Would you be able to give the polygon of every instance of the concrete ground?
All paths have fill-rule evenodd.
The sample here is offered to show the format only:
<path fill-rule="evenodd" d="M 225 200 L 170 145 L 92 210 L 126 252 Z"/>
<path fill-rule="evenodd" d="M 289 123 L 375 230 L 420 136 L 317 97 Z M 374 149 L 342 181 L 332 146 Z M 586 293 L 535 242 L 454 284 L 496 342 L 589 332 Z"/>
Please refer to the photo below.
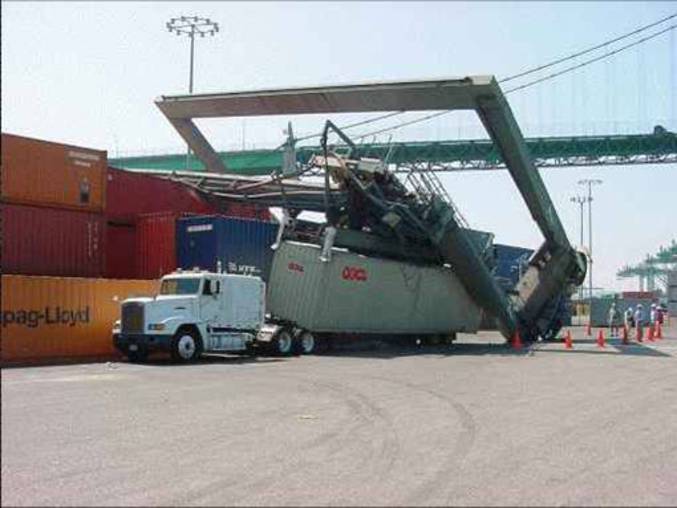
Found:
<path fill-rule="evenodd" d="M 613 340 L 602 350 L 580 330 L 575 331 L 573 350 L 565 350 L 563 343 L 538 344 L 518 352 L 506 348 L 494 333 L 464 337 L 454 346 L 405 350 L 392 347 L 363 351 L 345 350 L 321 357 L 265 358 L 210 357 L 190 366 L 178 366 L 159 360 L 147 365 L 103 363 L 2 370 L 2 505 L 629 505 L 677 505 L 677 328 L 671 328 L 662 341 L 624 346 Z"/>

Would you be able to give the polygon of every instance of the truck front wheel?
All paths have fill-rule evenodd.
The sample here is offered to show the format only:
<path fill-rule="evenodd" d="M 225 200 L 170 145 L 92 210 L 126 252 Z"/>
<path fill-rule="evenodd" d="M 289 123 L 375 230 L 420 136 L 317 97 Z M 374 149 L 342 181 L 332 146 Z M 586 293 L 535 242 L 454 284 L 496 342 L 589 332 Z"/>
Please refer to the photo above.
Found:
<path fill-rule="evenodd" d="M 194 330 L 186 329 L 179 329 L 172 340 L 171 347 L 171 355 L 173 360 L 177 362 L 184 363 L 195 361 L 201 352 L 201 343 L 197 334 Z"/>

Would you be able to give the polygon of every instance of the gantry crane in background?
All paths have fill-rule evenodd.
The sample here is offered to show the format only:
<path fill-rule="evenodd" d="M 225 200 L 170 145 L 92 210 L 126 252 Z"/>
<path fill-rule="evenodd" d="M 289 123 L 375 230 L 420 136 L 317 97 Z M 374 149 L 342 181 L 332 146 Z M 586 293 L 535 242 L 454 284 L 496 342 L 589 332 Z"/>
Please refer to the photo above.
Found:
<path fill-rule="evenodd" d="M 535 166 L 544 168 L 677 163 L 677 134 L 668 131 L 660 126 L 656 126 L 651 134 L 621 135 L 567 136 L 530 138 L 525 140 Z M 385 143 L 361 143 L 362 152 L 374 158 L 387 159 L 394 172 L 408 172 L 409 165 L 424 163 L 434 171 L 495 170 L 505 169 L 505 164 L 498 149 L 490 139 L 471 140 L 409 141 Z M 285 150 L 281 149 L 265 149 L 216 152 L 230 173 L 249 176 L 270 174 L 284 166 Z M 185 153 L 109 158 L 111 165 L 125 169 L 188 170 L 200 172 L 205 170 L 201 161 L 197 157 L 192 157 L 187 168 Z M 312 156 L 322 149 L 318 146 L 297 146 L 293 155 L 298 164 L 307 164 Z"/>
<path fill-rule="evenodd" d="M 677 242 L 673 239 L 669 247 L 660 247 L 659 251 L 653 255 L 647 255 L 645 260 L 633 266 L 626 265 L 617 272 L 617 277 L 622 279 L 638 277 L 640 291 L 652 291 L 659 290 L 663 291 L 667 288 L 669 272 L 677 271 Z"/>

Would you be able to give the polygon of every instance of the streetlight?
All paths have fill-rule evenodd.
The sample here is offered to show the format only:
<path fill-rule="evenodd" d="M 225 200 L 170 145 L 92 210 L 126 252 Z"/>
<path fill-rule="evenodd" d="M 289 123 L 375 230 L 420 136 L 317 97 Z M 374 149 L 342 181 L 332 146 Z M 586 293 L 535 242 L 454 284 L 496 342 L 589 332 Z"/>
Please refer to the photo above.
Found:
<path fill-rule="evenodd" d="M 584 205 L 589 199 L 585 196 L 577 195 L 569 198 L 571 202 L 579 204 L 580 208 L 580 247 L 583 247 L 584 241 L 583 236 L 584 238 Z"/>
<path fill-rule="evenodd" d="M 579 247 L 582 249 L 584 246 L 584 206 L 588 201 L 588 197 L 586 196 L 577 195 L 570 197 L 570 201 L 579 205 L 580 211 L 580 240 Z M 583 296 L 583 290 L 581 287 L 579 290 L 579 298 L 582 302 Z"/>
<path fill-rule="evenodd" d="M 593 199 L 592 194 L 592 186 L 604 183 L 599 179 L 583 179 L 578 181 L 578 184 L 583 185 L 587 185 L 588 189 L 588 194 L 586 198 L 588 203 L 589 235 L 589 288 L 590 310 L 590 320 L 592 320 L 592 304 L 593 282 L 593 263 L 592 252 L 593 254 L 592 245 L 592 203 Z"/>
<path fill-rule="evenodd" d="M 176 18 L 172 18 L 165 24 L 170 33 L 174 33 L 178 36 L 183 35 L 187 35 L 190 39 L 190 58 L 189 81 L 189 93 L 193 94 L 194 70 L 194 48 L 196 34 L 203 38 L 207 35 L 214 36 L 219 30 L 218 24 L 210 19 L 196 16 L 181 16 Z M 190 152 L 190 147 L 188 147 L 186 159 L 186 169 L 188 169 Z"/>

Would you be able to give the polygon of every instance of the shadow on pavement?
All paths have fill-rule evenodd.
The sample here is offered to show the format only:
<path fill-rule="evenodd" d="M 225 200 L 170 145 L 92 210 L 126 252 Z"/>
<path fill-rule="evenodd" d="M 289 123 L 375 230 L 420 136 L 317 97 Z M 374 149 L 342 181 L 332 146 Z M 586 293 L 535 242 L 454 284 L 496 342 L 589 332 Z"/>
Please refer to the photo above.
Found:
<path fill-rule="evenodd" d="M 554 349 L 550 348 L 544 349 L 539 348 L 535 349 L 540 353 L 559 353 L 578 354 L 626 356 L 672 357 L 672 355 L 659 350 L 647 346 L 652 345 L 657 345 L 661 342 L 637 343 L 622 344 L 620 340 L 613 339 L 607 340 L 604 348 L 595 347 L 595 349 L 576 349 L 577 345 L 596 346 L 596 341 L 587 339 L 585 340 L 578 340 L 573 343 L 573 349 L 564 349 L 563 344 L 561 349 Z"/>
<path fill-rule="evenodd" d="M 513 355 L 527 355 L 530 351 L 528 346 L 516 351 L 505 344 L 458 343 L 451 345 L 443 345 L 405 346 L 387 343 L 380 344 L 356 345 L 336 345 L 320 356 L 345 357 L 356 357 L 380 359 L 387 359 L 412 356 L 459 356 L 468 355 L 472 356 L 493 355 L 500 356 Z"/>
<path fill-rule="evenodd" d="M 573 349 L 564 349 L 563 341 L 554 341 L 535 343 L 531 345 L 524 345 L 521 349 L 517 350 L 504 343 L 456 343 L 452 345 L 428 346 L 404 346 L 386 343 L 363 345 L 345 345 L 335 346 L 329 351 L 322 354 L 322 356 L 347 357 L 356 357 L 380 359 L 386 359 L 411 356 L 435 356 L 439 357 L 456 356 L 527 356 L 535 354 L 554 353 L 597 355 L 663 357 L 669 358 L 673 355 L 648 347 L 648 345 L 657 345 L 661 342 L 648 343 L 631 343 L 627 345 L 621 344 L 620 340 L 607 340 L 606 348 L 582 349 L 575 348 L 582 345 L 596 346 L 596 340 L 575 340 Z"/>
<path fill-rule="evenodd" d="M 288 361 L 294 357 L 277 357 L 219 354 L 210 353 L 202 356 L 196 361 L 187 363 L 179 363 L 173 362 L 169 356 L 165 356 L 151 357 L 143 363 L 137 363 L 133 365 L 156 367 L 170 367 L 175 368 L 214 364 L 219 364 L 228 366 L 232 365 L 253 364 L 267 364 Z M 125 360 L 124 363 L 130 363 Z"/>

